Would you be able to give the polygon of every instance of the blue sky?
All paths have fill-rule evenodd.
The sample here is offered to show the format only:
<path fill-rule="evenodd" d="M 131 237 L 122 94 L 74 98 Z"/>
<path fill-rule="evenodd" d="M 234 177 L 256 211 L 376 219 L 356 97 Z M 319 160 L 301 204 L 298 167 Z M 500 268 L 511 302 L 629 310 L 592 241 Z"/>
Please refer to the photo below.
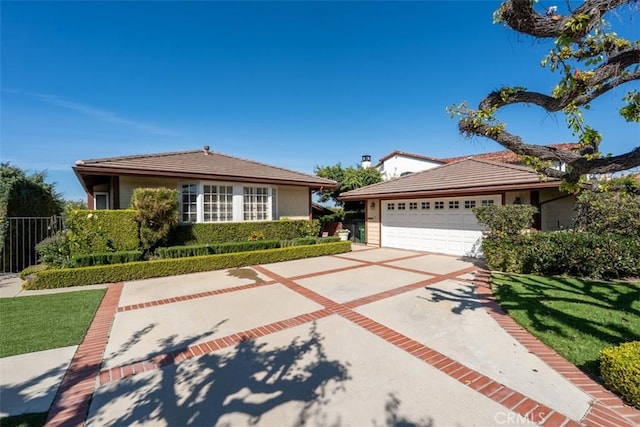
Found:
<path fill-rule="evenodd" d="M 135 154 L 200 149 L 206 144 L 216 151 L 309 173 L 318 165 L 357 165 L 362 154 L 370 154 L 374 162 L 395 149 L 436 157 L 452 157 L 502 149 L 496 143 L 482 139 L 465 140 L 459 135 L 456 122 L 444 111 L 448 105 L 467 101 L 474 106 L 491 91 L 508 84 L 549 92 L 558 77 L 538 64 L 551 45 L 515 33 L 491 22 L 499 1 L 346 2 L 1 2 L 2 70 L 0 159 L 30 172 L 46 170 L 48 178 L 67 199 L 84 199 L 84 194 L 71 168 L 76 160 Z M 639 126 L 626 123 L 616 114 L 628 85 L 595 102 L 587 117 L 605 136 L 600 150 L 618 155 L 640 144 Z M 531 143 L 544 144 L 573 141 L 563 119 L 533 107 L 510 107 L 500 116 L 512 131 Z M 637 40 L 640 15 L 611 17 L 618 33 Z M 539 8 L 557 4 L 561 12 L 565 2 L 543 1 Z"/>

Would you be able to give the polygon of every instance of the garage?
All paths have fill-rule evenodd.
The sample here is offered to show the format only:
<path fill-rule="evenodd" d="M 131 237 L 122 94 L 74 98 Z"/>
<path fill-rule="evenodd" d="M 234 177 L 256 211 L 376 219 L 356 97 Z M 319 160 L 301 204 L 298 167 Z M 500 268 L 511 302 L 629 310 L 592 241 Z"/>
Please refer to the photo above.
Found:
<path fill-rule="evenodd" d="M 471 209 L 476 206 L 501 204 L 501 195 L 484 195 L 486 196 L 388 200 L 382 202 L 381 246 L 386 247 L 425 251 L 455 255 L 477 255 L 479 251 L 479 244 L 482 234 L 482 228 Z"/>

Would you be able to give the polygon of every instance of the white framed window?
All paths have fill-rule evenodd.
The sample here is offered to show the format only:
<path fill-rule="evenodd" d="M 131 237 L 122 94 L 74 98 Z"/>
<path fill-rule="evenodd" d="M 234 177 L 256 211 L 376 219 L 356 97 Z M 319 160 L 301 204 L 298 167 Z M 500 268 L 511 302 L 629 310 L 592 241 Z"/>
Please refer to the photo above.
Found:
<path fill-rule="evenodd" d="M 203 187 L 203 222 L 224 222 L 233 221 L 233 186 L 223 185 L 213 185 L 205 184 Z"/>
<path fill-rule="evenodd" d="M 387 210 L 395 210 L 395 203 L 388 203 L 387 206 Z"/>
<path fill-rule="evenodd" d="M 107 192 L 94 192 L 94 209 L 97 210 L 102 210 L 109 209 L 109 193 Z"/>
<path fill-rule="evenodd" d="M 410 202 L 409 205 L 409 209 L 412 210 L 417 210 L 417 202 Z"/>
<path fill-rule="evenodd" d="M 404 202 L 399 202 L 398 205 L 398 210 L 405 210 L 406 208 L 406 203 Z"/>
<path fill-rule="evenodd" d="M 449 209 L 459 209 L 459 201 L 449 201 Z"/>
<path fill-rule="evenodd" d="M 268 187 L 243 187 L 243 193 L 244 197 L 243 202 L 243 217 L 244 221 L 260 221 L 269 219 L 269 196 Z"/>
<path fill-rule="evenodd" d="M 470 209 L 475 207 L 476 205 L 476 201 L 474 200 L 465 200 L 464 203 L 464 208 L 466 209 Z"/>
<path fill-rule="evenodd" d="M 444 201 L 438 201 L 434 202 L 434 208 L 437 209 L 444 209 Z"/>
<path fill-rule="evenodd" d="M 182 184 L 180 188 L 180 199 L 181 221 L 184 222 L 197 222 L 198 204 L 198 184 Z"/>
<path fill-rule="evenodd" d="M 425 210 L 429 210 L 430 208 L 430 202 L 421 202 L 421 209 Z"/>
<path fill-rule="evenodd" d="M 494 204 L 494 200 L 490 199 L 484 199 L 486 200 L 482 200 L 481 203 L 482 206 L 487 206 L 492 205 Z"/>

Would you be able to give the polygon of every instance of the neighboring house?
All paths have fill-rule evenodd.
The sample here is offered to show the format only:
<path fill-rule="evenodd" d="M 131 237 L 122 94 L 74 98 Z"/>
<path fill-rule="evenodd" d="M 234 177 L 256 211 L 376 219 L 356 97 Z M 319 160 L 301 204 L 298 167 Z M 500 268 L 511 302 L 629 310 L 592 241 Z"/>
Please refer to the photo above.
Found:
<path fill-rule="evenodd" d="M 381 158 L 374 167 L 379 170 L 384 180 L 388 180 L 412 173 L 421 171 L 439 166 L 445 163 L 443 160 L 416 154 L 409 153 L 396 150 Z M 363 168 L 364 164 L 364 155 L 363 157 Z"/>
<path fill-rule="evenodd" d="M 180 221 L 185 222 L 229 222 L 277 220 L 281 218 L 296 219 L 312 219 L 312 190 L 337 187 L 337 182 L 319 177 L 211 151 L 206 145 L 203 150 L 128 156 L 77 161 L 73 169 L 87 194 L 88 209 L 117 209 L 130 207 L 133 191 L 137 188 L 157 188 L 162 187 L 176 189 L 179 194 Z"/>
<path fill-rule="evenodd" d="M 575 197 L 559 191 L 560 180 L 552 179 L 541 180 L 537 172 L 527 167 L 474 158 L 469 158 L 340 194 L 340 200 L 365 200 L 366 212 L 365 234 L 367 244 L 378 246 L 435 252 L 461 256 L 478 254 L 483 230 L 470 208 L 476 206 L 498 204 L 530 204 L 539 208 L 540 214 L 536 216 L 534 227 L 541 230 L 554 230 L 571 227 Z"/>

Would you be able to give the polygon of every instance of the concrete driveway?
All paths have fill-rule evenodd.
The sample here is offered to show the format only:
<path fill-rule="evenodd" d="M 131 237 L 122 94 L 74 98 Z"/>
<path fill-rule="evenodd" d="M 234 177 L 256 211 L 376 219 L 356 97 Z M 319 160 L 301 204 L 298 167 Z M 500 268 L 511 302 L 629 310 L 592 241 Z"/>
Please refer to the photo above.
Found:
<path fill-rule="evenodd" d="M 616 413 L 611 395 L 514 324 L 493 302 L 475 265 L 456 257 L 353 245 L 355 250 L 346 254 L 258 266 L 111 285 L 85 340 L 76 352 L 52 406 L 48 425 L 134 426 L 408 426 L 579 425 L 587 420 L 606 420 L 601 425 L 632 425 L 636 412 Z"/>

